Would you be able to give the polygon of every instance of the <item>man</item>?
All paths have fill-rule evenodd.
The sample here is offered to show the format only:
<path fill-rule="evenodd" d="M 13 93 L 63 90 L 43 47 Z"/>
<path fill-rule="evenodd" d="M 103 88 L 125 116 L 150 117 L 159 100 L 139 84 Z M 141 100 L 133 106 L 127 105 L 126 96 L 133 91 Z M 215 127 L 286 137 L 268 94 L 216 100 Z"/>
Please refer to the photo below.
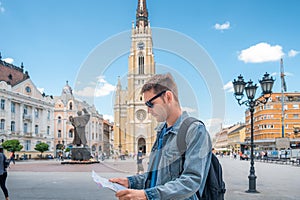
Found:
<path fill-rule="evenodd" d="M 76 146 L 81 146 L 82 143 L 84 147 L 86 146 L 87 142 L 85 134 L 85 127 L 88 122 L 90 118 L 90 114 L 88 112 L 84 107 L 82 110 L 82 111 L 79 111 L 77 112 L 78 116 L 73 118 L 72 116 L 69 117 L 69 121 L 71 122 L 74 127 L 74 137 L 73 144 L 76 144 Z M 84 114 L 83 116 L 82 113 L 82 112 L 83 110 Z"/>
<path fill-rule="evenodd" d="M 188 128 L 186 140 L 187 149 L 185 153 L 185 158 L 183 163 L 183 157 L 179 152 L 177 146 L 176 139 L 179 128 L 183 120 L 189 116 L 186 112 L 182 112 L 178 98 L 178 90 L 172 76 L 169 74 L 155 75 L 148 81 L 144 85 L 141 92 L 144 96 L 145 103 L 148 107 L 148 112 L 152 114 L 158 122 L 162 122 L 158 127 L 157 137 L 150 154 L 148 172 L 138 175 L 132 176 L 125 178 L 113 178 L 109 181 L 118 183 L 130 189 L 118 191 L 116 195 L 120 200 L 127 199 L 158 199 L 162 200 L 171 199 L 198 199 L 196 193 L 199 189 L 201 195 L 203 191 L 210 164 L 212 147 L 210 138 L 204 126 L 199 122 L 195 122 Z"/>
<path fill-rule="evenodd" d="M 144 173 L 144 169 L 143 164 L 142 162 L 144 158 L 143 156 L 142 147 L 140 147 L 137 155 L 137 174 Z"/>

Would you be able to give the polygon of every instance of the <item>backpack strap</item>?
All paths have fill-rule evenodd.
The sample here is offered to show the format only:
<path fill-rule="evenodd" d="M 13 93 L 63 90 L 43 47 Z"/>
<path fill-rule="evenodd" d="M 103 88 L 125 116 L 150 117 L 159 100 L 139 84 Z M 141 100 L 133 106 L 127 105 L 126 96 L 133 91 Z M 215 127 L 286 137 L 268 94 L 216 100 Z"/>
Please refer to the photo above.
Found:
<path fill-rule="evenodd" d="M 186 137 L 188 129 L 192 123 L 197 122 L 197 121 L 204 125 L 204 123 L 200 120 L 193 117 L 187 117 L 182 123 L 177 134 L 177 141 L 176 139 L 178 149 L 181 155 L 184 155 L 185 152 L 187 147 L 186 144 Z"/>

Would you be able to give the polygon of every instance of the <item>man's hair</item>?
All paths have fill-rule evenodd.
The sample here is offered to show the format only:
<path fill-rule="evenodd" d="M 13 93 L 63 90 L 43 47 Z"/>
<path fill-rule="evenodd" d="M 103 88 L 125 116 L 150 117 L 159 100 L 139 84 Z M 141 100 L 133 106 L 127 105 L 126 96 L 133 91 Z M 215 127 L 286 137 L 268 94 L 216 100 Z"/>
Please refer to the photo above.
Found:
<path fill-rule="evenodd" d="M 157 74 L 151 77 L 143 86 L 141 90 L 141 94 L 148 91 L 153 90 L 154 93 L 157 94 L 165 90 L 171 91 L 173 94 L 175 101 L 179 102 L 178 99 L 178 91 L 177 86 L 172 75 L 169 73 L 165 73 L 167 74 Z"/>

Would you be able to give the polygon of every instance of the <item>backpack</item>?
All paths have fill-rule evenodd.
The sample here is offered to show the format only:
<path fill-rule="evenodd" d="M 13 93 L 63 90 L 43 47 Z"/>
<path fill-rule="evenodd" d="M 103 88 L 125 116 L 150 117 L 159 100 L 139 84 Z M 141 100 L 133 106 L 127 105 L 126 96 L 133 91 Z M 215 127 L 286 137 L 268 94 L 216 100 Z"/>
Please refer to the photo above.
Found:
<path fill-rule="evenodd" d="M 212 153 L 211 160 L 211 162 L 205 184 L 205 186 L 201 197 L 199 192 L 198 190 L 196 194 L 199 200 L 224 200 L 224 195 L 226 191 L 225 187 L 225 183 L 223 180 L 222 171 L 222 167 L 217 157 Z M 192 117 L 189 117 L 183 121 L 179 129 L 177 137 L 177 146 L 182 156 L 184 162 L 185 159 L 186 143 L 180 141 L 185 141 L 186 136 L 188 128 L 192 123 L 197 121 L 203 124 L 204 125 L 205 124 L 201 121 L 197 119 Z"/>

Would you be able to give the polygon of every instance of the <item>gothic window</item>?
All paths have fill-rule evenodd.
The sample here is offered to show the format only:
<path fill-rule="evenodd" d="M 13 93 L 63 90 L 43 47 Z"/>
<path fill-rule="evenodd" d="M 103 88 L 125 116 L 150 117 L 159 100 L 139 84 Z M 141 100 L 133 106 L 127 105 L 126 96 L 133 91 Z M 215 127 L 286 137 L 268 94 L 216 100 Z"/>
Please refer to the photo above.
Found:
<path fill-rule="evenodd" d="M 70 102 L 69 105 L 69 110 L 73 110 L 72 109 L 73 105 L 72 107 L 72 102 Z"/>
<path fill-rule="evenodd" d="M 140 55 L 138 58 L 139 73 L 140 74 L 144 74 L 144 56 Z"/>

